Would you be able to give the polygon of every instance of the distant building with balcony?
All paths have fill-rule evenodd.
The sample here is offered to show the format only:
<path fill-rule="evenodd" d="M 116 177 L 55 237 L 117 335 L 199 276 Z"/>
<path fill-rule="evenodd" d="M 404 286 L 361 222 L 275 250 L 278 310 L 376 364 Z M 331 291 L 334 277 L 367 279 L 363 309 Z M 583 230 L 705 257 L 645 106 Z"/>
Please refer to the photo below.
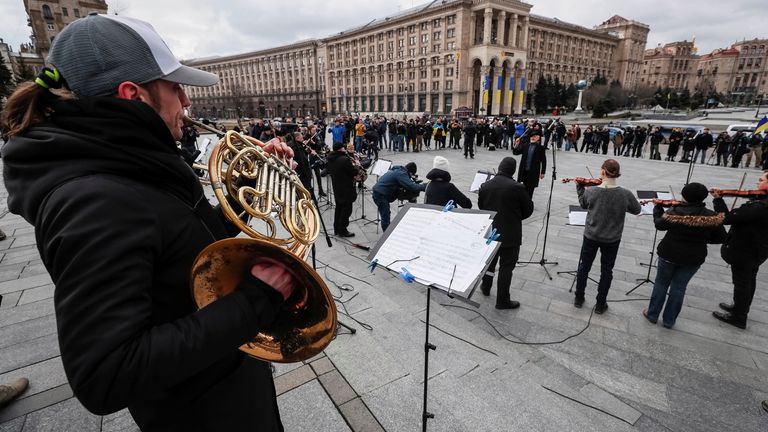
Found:
<path fill-rule="evenodd" d="M 530 95 L 540 74 L 568 84 L 600 75 L 629 87 L 636 84 L 649 29 L 647 25 L 615 16 L 592 29 L 530 14 L 531 5 L 515 0 L 447 0 L 433 2 L 386 17 L 374 19 L 365 24 L 324 38 L 233 56 L 191 60 L 187 64 L 220 74 L 224 82 L 208 90 L 189 89 L 194 109 L 232 112 L 236 100 L 242 112 L 255 114 L 306 115 L 305 105 L 318 112 L 419 113 L 450 114 L 455 108 L 466 107 L 477 113 L 489 115 L 520 113 L 530 105 Z M 294 60 L 298 52 L 313 56 L 313 67 L 297 68 Z M 323 102 L 312 105 L 306 95 L 319 93 Z"/>
<path fill-rule="evenodd" d="M 644 50 L 642 72 L 640 76 L 640 84 L 657 88 L 668 88 L 680 91 L 686 89 L 692 92 L 695 90 L 696 81 L 695 77 L 699 58 L 694 42 L 681 41 L 666 44 L 652 49 Z"/>

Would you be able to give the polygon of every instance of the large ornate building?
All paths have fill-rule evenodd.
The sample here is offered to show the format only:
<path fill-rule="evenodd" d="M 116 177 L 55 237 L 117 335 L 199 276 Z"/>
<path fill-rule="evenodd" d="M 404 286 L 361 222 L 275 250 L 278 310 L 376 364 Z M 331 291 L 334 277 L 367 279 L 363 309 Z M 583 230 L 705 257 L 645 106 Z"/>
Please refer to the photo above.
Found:
<path fill-rule="evenodd" d="M 707 95 L 713 92 L 723 94 L 733 103 L 754 103 L 768 95 L 768 39 L 753 39 L 734 43 L 728 48 L 715 50 L 710 53 L 700 56 L 696 54 L 695 42 L 682 41 L 670 43 L 645 52 L 642 75 L 640 79 L 641 84 L 657 88 L 670 88 L 677 91 L 687 90 L 693 93 L 698 91 Z"/>
<path fill-rule="evenodd" d="M 460 106 L 481 114 L 520 113 L 529 105 L 529 95 L 539 75 L 558 79 L 565 84 L 601 75 L 630 87 L 638 82 L 643 52 L 649 29 L 647 25 L 616 16 L 591 29 L 531 14 L 531 5 L 515 0 L 444 0 L 437 1 L 382 18 L 319 40 L 312 40 L 266 50 L 226 57 L 194 60 L 187 64 L 220 74 L 223 82 L 209 89 L 190 89 L 193 109 L 199 115 L 215 113 L 264 116 L 320 114 L 324 112 L 450 113 Z"/>

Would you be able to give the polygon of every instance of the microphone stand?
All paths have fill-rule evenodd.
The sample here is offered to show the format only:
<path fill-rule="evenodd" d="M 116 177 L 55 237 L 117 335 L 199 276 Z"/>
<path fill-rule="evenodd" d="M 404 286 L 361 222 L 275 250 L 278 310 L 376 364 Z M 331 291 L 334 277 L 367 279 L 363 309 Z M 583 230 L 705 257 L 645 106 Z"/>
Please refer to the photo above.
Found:
<path fill-rule="evenodd" d="M 558 265 L 558 262 L 554 261 L 549 261 L 545 258 L 548 234 L 548 229 L 550 220 L 553 189 L 556 178 L 556 154 L 555 147 L 553 144 L 552 149 L 552 176 L 546 214 L 545 230 L 545 234 L 542 252 L 542 258 L 538 261 L 520 261 L 519 264 L 539 264 L 545 272 L 550 280 L 554 280 L 546 266 L 549 265 Z"/>

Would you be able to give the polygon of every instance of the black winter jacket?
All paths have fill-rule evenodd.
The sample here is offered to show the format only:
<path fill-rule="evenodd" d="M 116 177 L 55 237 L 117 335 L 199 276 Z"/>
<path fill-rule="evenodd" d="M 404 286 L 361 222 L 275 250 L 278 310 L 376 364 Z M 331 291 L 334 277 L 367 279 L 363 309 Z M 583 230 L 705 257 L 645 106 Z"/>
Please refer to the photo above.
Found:
<path fill-rule="evenodd" d="M 510 176 L 500 173 L 492 179 L 482 184 L 479 191 L 478 208 L 482 210 L 491 210 L 497 212 L 494 218 L 493 225 L 499 235 L 498 241 L 505 245 L 513 246 L 522 244 L 522 220 L 530 217 L 533 212 L 534 205 L 523 184 L 516 181 Z"/>
<path fill-rule="evenodd" d="M 727 263 L 758 266 L 768 259 L 768 198 L 750 200 L 734 210 L 730 211 L 722 198 L 712 200 L 716 212 L 725 213 L 724 225 L 732 225 L 721 248 L 721 256 Z"/>
<path fill-rule="evenodd" d="M 338 203 L 344 204 L 355 202 L 357 195 L 354 178 L 358 174 L 358 170 L 352 163 L 351 159 L 347 154 L 346 150 L 343 149 L 330 153 L 327 159 L 327 169 L 331 177 L 333 187 L 334 195 Z"/>
<path fill-rule="evenodd" d="M 723 217 L 706 208 L 703 203 L 694 204 L 686 203 L 681 205 L 674 206 L 665 212 L 663 207 L 659 205 L 654 207 L 654 223 L 657 230 L 668 231 L 657 247 L 658 256 L 679 265 L 702 265 L 707 257 L 707 244 L 721 244 L 725 239 L 725 230 L 722 225 Z"/>
<path fill-rule="evenodd" d="M 38 251 L 55 285 L 54 301 L 63 366 L 75 396 L 92 412 L 104 416 L 127 407 L 143 431 L 282 430 L 269 364 L 244 355 L 236 349 L 272 321 L 280 295 L 263 284 L 260 290 L 242 288 L 198 311 L 190 292 L 190 268 L 198 253 L 209 244 L 229 235 L 219 213 L 208 204 L 195 173 L 180 159 L 171 133 L 156 112 L 145 103 L 111 98 L 96 98 L 57 103 L 49 120 L 11 139 L 4 148 L 4 176 L 10 210 L 34 225 Z"/>
<path fill-rule="evenodd" d="M 431 181 L 427 186 L 425 193 L 425 204 L 444 206 L 452 199 L 457 206 L 469 209 L 473 208 L 469 198 L 460 191 L 451 181 L 451 176 L 449 172 L 441 169 L 433 168 L 427 175 L 427 179 Z"/>

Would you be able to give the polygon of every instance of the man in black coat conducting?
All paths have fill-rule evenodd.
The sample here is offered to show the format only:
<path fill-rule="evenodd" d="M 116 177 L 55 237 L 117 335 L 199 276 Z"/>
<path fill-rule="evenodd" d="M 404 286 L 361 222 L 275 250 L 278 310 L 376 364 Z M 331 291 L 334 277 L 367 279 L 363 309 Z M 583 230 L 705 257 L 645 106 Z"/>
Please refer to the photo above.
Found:
<path fill-rule="evenodd" d="M 496 309 L 514 309 L 520 306 L 519 302 L 510 300 L 510 289 L 512 274 L 517 262 L 522 238 L 522 220 L 530 217 L 533 212 L 533 203 L 524 186 L 513 179 L 516 168 L 516 160 L 512 157 L 505 157 L 499 164 L 498 173 L 494 178 L 482 184 L 479 191 L 478 207 L 483 210 L 490 210 L 496 212 L 493 223 L 493 227 L 499 235 L 498 241 L 502 244 L 491 262 L 486 273 L 483 277 L 481 288 L 482 292 L 485 296 L 489 296 L 497 262 L 499 262 L 499 277 L 497 285 L 497 292 Z"/>
<path fill-rule="evenodd" d="M 353 206 L 357 196 L 355 185 L 355 177 L 359 170 L 354 166 L 342 143 L 335 143 L 333 147 L 333 152 L 327 157 L 327 168 L 332 180 L 332 185 L 336 202 L 336 206 L 334 214 L 334 231 L 335 235 L 343 237 L 353 237 L 355 234 L 348 231 L 349 219 L 351 215 Z"/>
<path fill-rule="evenodd" d="M 526 143 L 522 138 L 520 145 L 512 150 L 514 155 L 521 155 L 520 166 L 517 181 L 524 184 L 530 198 L 532 198 L 535 189 L 539 184 L 539 180 L 544 178 L 546 170 L 546 151 L 540 142 L 541 136 L 539 132 L 534 132 Z"/>

